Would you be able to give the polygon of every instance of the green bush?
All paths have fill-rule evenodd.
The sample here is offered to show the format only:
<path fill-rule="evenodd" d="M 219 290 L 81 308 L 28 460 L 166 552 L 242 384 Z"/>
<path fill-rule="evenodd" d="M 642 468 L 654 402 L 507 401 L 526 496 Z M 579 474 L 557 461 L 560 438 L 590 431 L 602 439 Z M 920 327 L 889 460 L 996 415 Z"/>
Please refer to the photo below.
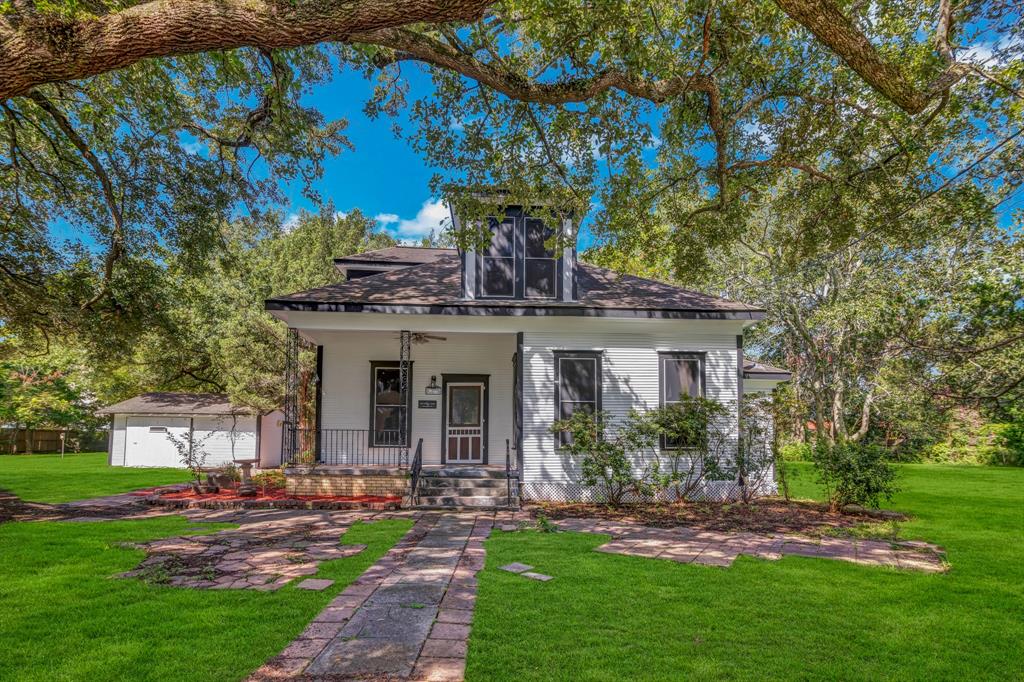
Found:
<path fill-rule="evenodd" d="M 818 480 L 825 488 L 831 510 L 836 511 L 849 504 L 878 508 L 882 499 L 890 500 L 898 490 L 896 483 L 896 469 L 887 459 L 886 449 L 877 446 L 846 442 L 831 444 L 820 440 L 812 450 L 812 458 L 817 471 Z"/>
<path fill-rule="evenodd" d="M 1024 409 L 1013 413 L 1011 422 L 999 425 L 999 429 L 996 435 L 998 443 L 1003 451 L 997 460 L 989 463 L 1013 466 L 1024 466 Z"/>
<path fill-rule="evenodd" d="M 797 442 L 782 444 L 779 448 L 780 459 L 784 461 L 795 462 L 808 461 L 812 461 L 812 448 L 810 444 Z"/>
<path fill-rule="evenodd" d="M 654 489 L 648 471 L 636 473 L 628 456 L 654 444 L 655 436 L 633 412 L 623 427 L 615 430 L 610 429 L 612 418 L 608 412 L 587 413 L 579 410 L 568 419 L 556 421 L 549 429 L 556 435 L 563 433 L 569 434 L 568 442 L 561 445 L 559 450 L 579 461 L 582 483 L 587 486 L 597 488 L 608 503 L 618 506 L 628 497 L 643 499 L 650 496 Z"/>

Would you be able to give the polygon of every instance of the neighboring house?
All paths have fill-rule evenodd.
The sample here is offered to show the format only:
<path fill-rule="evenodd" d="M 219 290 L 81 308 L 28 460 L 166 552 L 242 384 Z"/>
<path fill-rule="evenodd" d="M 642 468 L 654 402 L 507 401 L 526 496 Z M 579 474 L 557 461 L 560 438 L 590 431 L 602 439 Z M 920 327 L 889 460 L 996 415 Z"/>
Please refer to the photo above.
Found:
<path fill-rule="evenodd" d="M 289 367 L 296 368 L 299 339 L 317 346 L 318 369 L 316 424 L 296 430 L 297 369 L 290 374 L 283 457 L 286 463 L 318 464 L 314 469 L 292 468 L 289 480 L 306 475 L 316 479 L 293 486 L 301 492 L 345 491 L 380 492 L 377 488 L 338 482 L 342 477 L 381 476 L 391 467 L 414 468 L 423 501 L 446 504 L 489 504 L 506 494 L 505 465 L 520 476 L 523 499 L 581 499 L 591 494 L 580 485 L 577 464 L 558 451 L 558 437 L 549 430 L 553 421 L 578 409 L 601 409 L 618 416 L 677 400 L 680 394 L 705 395 L 731 407 L 738 435 L 738 401 L 746 391 L 767 390 L 789 377 L 785 371 L 745 361 L 742 348 L 742 330 L 765 316 L 760 308 L 581 263 L 573 247 L 557 253 L 549 247 L 555 234 L 576 235 L 571 219 L 552 226 L 516 207 L 508 207 L 501 218 L 491 218 L 492 242 L 486 251 L 392 247 L 335 260 L 350 281 L 268 299 L 264 307 L 292 330 Z M 717 484 L 703 491 L 709 497 L 730 496 L 730 485 Z"/>
<path fill-rule="evenodd" d="M 159 392 L 143 394 L 97 411 L 98 415 L 112 416 L 112 426 L 108 443 L 109 463 L 116 466 L 155 467 L 185 467 L 169 435 L 181 441 L 187 440 L 191 431 L 194 442 L 201 443 L 208 456 L 204 466 L 213 467 L 230 463 L 236 459 L 259 459 L 262 467 L 280 465 L 281 428 L 282 414 L 278 411 L 263 415 L 246 408 L 232 405 L 224 394 Z"/>

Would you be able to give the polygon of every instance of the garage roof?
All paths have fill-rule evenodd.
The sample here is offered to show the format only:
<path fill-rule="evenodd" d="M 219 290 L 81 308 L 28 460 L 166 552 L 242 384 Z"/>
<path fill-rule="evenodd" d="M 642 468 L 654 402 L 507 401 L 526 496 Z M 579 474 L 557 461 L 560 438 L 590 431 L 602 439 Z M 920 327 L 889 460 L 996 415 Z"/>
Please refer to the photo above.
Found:
<path fill-rule="evenodd" d="M 226 394 L 204 393 L 153 392 L 143 394 L 98 410 L 96 414 L 100 415 L 125 414 L 148 414 L 191 415 L 195 414 L 210 415 L 255 414 L 255 409 L 233 405 Z"/>

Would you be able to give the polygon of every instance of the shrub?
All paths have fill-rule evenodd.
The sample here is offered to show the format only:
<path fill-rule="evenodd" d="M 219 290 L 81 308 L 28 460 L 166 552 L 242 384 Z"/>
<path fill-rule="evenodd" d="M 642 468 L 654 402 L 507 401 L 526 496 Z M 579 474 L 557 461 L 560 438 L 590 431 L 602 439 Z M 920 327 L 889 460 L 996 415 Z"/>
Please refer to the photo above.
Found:
<path fill-rule="evenodd" d="M 255 484 L 261 487 L 264 494 L 270 489 L 278 489 L 286 487 L 286 479 L 284 473 L 278 469 L 267 469 L 253 475 L 252 479 Z"/>
<path fill-rule="evenodd" d="M 792 462 L 812 461 L 812 448 L 810 444 L 798 442 L 783 444 L 779 448 L 779 456 L 783 461 Z"/>
<path fill-rule="evenodd" d="M 897 491 L 895 467 L 886 460 L 886 452 L 882 447 L 846 442 L 831 444 L 820 440 L 812 450 L 813 461 L 817 470 L 818 480 L 825 488 L 831 510 L 836 511 L 848 504 L 877 508 L 882 498 L 890 500 Z"/>
<path fill-rule="evenodd" d="M 1012 466 L 1024 466 L 1024 410 L 1014 412 L 1012 421 L 1001 425 L 997 435 L 998 442 L 1003 452 L 1001 457 L 992 459 L 991 463 Z"/>
<path fill-rule="evenodd" d="M 624 427 L 613 431 L 609 428 L 611 422 L 609 413 L 603 412 L 592 414 L 580 411 L 575 413 L 568 419 L 556 421 L 550 428 L 554 434 L 567 433 L 570 441 L 560 447 L 562 452 L 579 460 L 583 485 L 601 488 L 607 501 L 613 505 L 620 505 L 629 494 L 635 497 L 648 497 L 655 489 L 646 472 L 639 474 L 635 472 L 627 454 L 651 446 L 654 438 L 633 413 Z"/>
<path fill-rule="evenodd" d="M 735 418 L 729 409 L 718 401 L 702 397 L 682 396 L 679 402 L 653 409 L 641 415 L 631 414 L 636 429 L 648 433 L 653 443 L 660 439 L 665 447 L 659 448 L 658 456 L 669 460 L 666 468 L 656 461 L 649 474 L 655 485 L 661 490 L 674 489 L 676 499 L 687 499 L 707 480 L 725 480 L 733 478 L 736 473 L 733 466 L 725 466 L 725 462 L 734 459 L 731 431 Z"/>
<path fill-rule="evenodd" d="M 239 467 L 232 463 L 223 466 L 221 469 L 221 474 L 226 477 L 235 482 L 239 482 L 241 479 L 241 473 Z"/>

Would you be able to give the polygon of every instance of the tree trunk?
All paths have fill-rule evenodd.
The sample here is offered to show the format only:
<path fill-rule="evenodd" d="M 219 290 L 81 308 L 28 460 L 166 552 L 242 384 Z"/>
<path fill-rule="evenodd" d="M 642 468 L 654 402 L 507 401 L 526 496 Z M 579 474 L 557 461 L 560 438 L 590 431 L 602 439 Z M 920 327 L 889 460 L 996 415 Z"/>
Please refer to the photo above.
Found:
<path fill-rule="evenodd" d="M 422 23 L 433 24 L 477 20 L 492 0 L 297 0 L 288 3 L 271 0 L 152 0 L 105 14 L 64 18 L 52 9 L 45 16 L 28 3 L 15 2 L 0 20 L 0 101 L 25 94 L 38 85 L 75 80 L 123 68 L 147 58 L 167 57 L 248 47 L 267 49 L 290 48 L 330 41 L 345 41 L 349 35 Z"/>

